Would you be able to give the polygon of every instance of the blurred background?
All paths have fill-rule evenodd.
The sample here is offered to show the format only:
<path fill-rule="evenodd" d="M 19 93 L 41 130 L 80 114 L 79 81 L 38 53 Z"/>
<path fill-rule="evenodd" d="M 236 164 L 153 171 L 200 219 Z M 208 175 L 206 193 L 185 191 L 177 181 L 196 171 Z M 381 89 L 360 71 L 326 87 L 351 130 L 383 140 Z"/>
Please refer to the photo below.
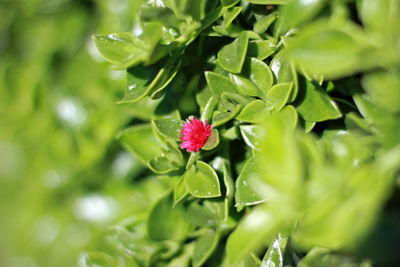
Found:
<path fill-rule="evenodd" d="M 136 0 L 1 0 L 0 5 L 0 210 L 0 266 L 14 267 L 57 266 L 77 266 L 83 250 L 102 246 L 102 235 L 109 225 L 132 213 L 139 214 L 148 207 L 153 200 L 148 192 L 161 192 L 164 188 L 157 179 L 148 179 L 131 183 L 135 179 L 146 171 L 132 155 L 124 151 L 115 139 L 116 133 L 126 125 L 136 110 L 129 105 L 115 105 L 116 101 L 121 98 L 125 82 L 124 72 L 111 69 L 98 53 L 92 40 L 93 33 L 104 33 L 129 31 L 133 17 L 129 8 Z"/>

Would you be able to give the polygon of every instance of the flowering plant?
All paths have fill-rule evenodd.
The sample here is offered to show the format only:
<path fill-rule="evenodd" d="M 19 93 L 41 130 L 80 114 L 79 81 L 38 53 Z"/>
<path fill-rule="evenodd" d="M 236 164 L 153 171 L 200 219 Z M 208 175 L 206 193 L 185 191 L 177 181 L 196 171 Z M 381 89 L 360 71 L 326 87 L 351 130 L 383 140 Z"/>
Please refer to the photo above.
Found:
<path fill-rule="evenodd" d="M 400 157 L 400 112 L 398 40 L 399 42 L 400 6 L 391 5 L 392 1 L 305 1 L 267 0 L 173 1 L 141 1 L 135 7 L 134 31 L 94 36 L 99 52 L 118 68 L 127 69 L 127 84 L 124 96 L 119 102 L 130 106 L 137 120 L 119 134 L 119 140 L 165 184 L 166 190 L 150 208 L 139 215 L 135 214 L 129 223 L 117 226 L 109 239 L 117 254 L 126 257 L 132 266 L 280 266 L 286 265 L 323 266 L 327 262 L 361 264 L 366 267 L 371 261 L 387 264 L 399 260 L 398 255 L 381 258 L 375 248 L 391 246 L 390 242 L 377 246 L 373 244 L 385 220 L 379 217 L 397 185 Z M 201 118 L 182 121 L 193 113 Z M 394 226 L 390 231 L 398 233 Z"/>

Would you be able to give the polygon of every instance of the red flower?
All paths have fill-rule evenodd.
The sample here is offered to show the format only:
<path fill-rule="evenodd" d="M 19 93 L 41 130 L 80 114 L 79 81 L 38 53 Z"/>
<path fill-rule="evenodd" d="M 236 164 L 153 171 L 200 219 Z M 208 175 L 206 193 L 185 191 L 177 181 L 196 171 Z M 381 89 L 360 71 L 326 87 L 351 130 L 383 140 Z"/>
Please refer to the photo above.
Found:
<path fill-rule="evenodd" d="M 189 119 L 187 119 L 183 126 L 181 133 L 182 135 L 180 140 L 185 141 L 180 144 L 181 149 L 186 149 L 187 152 L 197 152 L 202 147 L 203 147 L 208 138 L 211 134 L 211 129 L 214 125 L 207 125 L 207 121 L 201 121 L 192 117 Z"/>

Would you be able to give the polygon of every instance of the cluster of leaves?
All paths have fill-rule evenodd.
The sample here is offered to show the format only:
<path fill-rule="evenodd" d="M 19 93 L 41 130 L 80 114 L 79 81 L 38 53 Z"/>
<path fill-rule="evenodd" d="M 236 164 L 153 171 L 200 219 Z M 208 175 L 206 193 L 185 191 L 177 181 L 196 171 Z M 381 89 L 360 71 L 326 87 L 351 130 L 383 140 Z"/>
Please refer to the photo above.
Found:
<path fill-rule="evenodd" d="M 120 88 L 124 83 L 122 71 L 110 70 L 109 66 L 98 53 L 91 39 L 93 32 L 105 32 L 131 28 L 129 10 L 121 9 L 117 12 L 108 8 L 117 1 L 106 0 L 95 3 L 86 0 L 22 1 L 4 0 L 0 2 L 0 159 L 0 266 L 14 267 L 27 266 L 76 266 L 79 253 L 92 243 L 98 244 L 98 234 L 104 226 L 135 211 L 147 209 L 154 201 L 145 197 L 156 198 L 166 189 L 159 180 L 151 179 L 131 185 L 130 180 L 135 178 L 143 169 L 137 161 L 125 151 L 115 139 L 116 134 L 130 119 L 131 113 L 128 107 L 114 104 L 122 95 Z M 97 203 L 105 209 L 94 215 L 87 212 L 87 207 Z"/>
<path fill-rule="evenodd" d="M 400 6 L 396 0 L 333 1 L 275 0 L 242 0 L 200 1 L 170 0 L 148 1 L 137 1 L 135 23 L 131 31 L 93 37 L 101 54 L 117 68 L 127 69 L 127 84 L 124 97 L 118 102 L 128 103 L 138 119 L 119 134 L 119 140 L 159 178 L 169 184 L 169 188 L 147 212 L 136 214 L 112 229 L 108 239 L 112 256 L 100 251 L 87 253 L 86 264 L 134 266 L 275 266 L 291 265 L 310 266 L 368 266 L 373 262 L 390 265 L 399 260 L 394 250 L 399 241 L 398 214 L 398 174 L 400 163 L 400 52 Z M 214 124 L 213 132 L 200 152 L 189 154 L 178 149 L 183 121 L 190 114 Z M 389 241 L 381 237 L 383 227 L 392 237 Z M 395 204 L 384 206 L 389 200 Z"/>

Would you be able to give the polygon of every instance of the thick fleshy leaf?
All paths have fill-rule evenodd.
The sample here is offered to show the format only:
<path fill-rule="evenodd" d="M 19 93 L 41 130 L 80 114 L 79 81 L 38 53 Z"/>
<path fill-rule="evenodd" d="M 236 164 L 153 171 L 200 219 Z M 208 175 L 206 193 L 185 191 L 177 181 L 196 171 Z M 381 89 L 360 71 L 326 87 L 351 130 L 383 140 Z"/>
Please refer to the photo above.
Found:
<path fill-rule="evenodd" d="M 310 20 L 326 5 L 327 0 L 319 0 L 307 1 L 295 0 L 290 2 L 288 5 L 284 5 L 280 11 L 280 17 L 283 22 L 281 26 L 285 32 L 286 31 L 292 28 L 296 28 L 299 25 Z M 301 10 L 301 12 L 298 11 Z"/>
<path fill-rule="evenodd" d="M 202 266 L 203 264 L 210 256 L 216 248 L 218 244 L 219 239 L 219 235 L 217 231 L 213 230 L 208 230 L 205 234 L 199 237 L 195 242 L 194 250 L 193 255 L 193 266 L 198 267 Z"/>
<path fill-rule="evenodd" d="M 266 93 L 269 90 L 273 83 L 273 76 L 272 72 L 268 66 L 267 64 L 266 64 L 262 61 L 255 58 L 248 58 L 245 63 L 243 70 L 243 76 L 247 78 L 253 82 L 263 94 L 262 93 L 261 97 L 264 97 Z"/>
<path fill-rule="evenodd" d="M 237 89 L 241 94 L 249 96 L 254 96 L 258 97 L 262 96 L 262 94 L 260 90 L 257 87 L 251 80 L 239 75 L 231 74 L 230 76 L 233 82 L 236 84 L 237 88 Z"/>
<path fill-rule="evenodd" d="M 229 6 L 234 4 L 240 1 L 238 0 L 221 0 L 221 4 L 224 6 Z"/>
<path fill-rule="evenodd" d="M 396 112 L 400 111 L 400 72 L 379 71 L 379 72 L 370 73 L 363 77 L 362 82 L 363 86 L 372 100 L 378 104 L 392 112 Z"/>
<path fill-rule="evenodd" d="M 139 101 L 139 100 L 148 95 L 149 91 L 147 90 L 150 85 L 152 80 L 156 77 L 157 73 L 156 69 L 153 67 L 148 67 L 140 65 L 131 68 L 127 70 L 127 84 L 124 97 L 119 103 L 126 103 Z"/>
<path fill-rule="evenodd" d="M 219 133 L 217 129 L 213 129 L 211 130 L 211 134 L 208 138 L 206 142 L 202 148 L 204 150 L 211 150 L 218 146 L 219 142 Z"/>
<path fill-rule="evenodd" d="M 259 123 L 263 121 L 264 117 L 269 114 L 269 112 L 266 105 L 264 101 L 258 99 L 253 101 L 244 107 L 242 111 L 240 113 L 236 118 L 238 120 L 245 122 L 255 123 Z"/>
<path fill-rule="evenodd" d="M 145 234 L 142 229 L 136 231 L 136 229 L 131 229 L 134 231 L 128 231 L 125 227 L 119 226 L 112 227 L 108 241 L 113 245 L 117 247 L 122 250 L 128 259 L 134 259 L 139 264 L 138 266 L 147 265 L 151 262 L 153 257 L 159 253 L 162 248 L 161 245 L 149 239 Z M 139 219 L 134 223 L 138 223 L 143 219 Z M 106 265 L 99 265 L 102 266 L 108 266 Z M 132 255 L 136 255 L 133 258 Z M 134 263 L 133 266 L 136 266 Z"/>
<path fill-rule="evenodd" d="M 215 171 L 206 163 L 201 161 L 197 161 L 195 165 L 193 165 L 190 169 L 186 171 L 183 177 L 185 181 L 188 190 L 190 194 L 196 197 L 203 198 L 211 198 L 221 196 L 220 186 L 218 177 Z"/>
<path fill-rule="evenodd" d="M 291 40 L 287 47 L 286 53 L 296 64 L 299 69 L 316 77 L 337 78 L 354 73 L 361 70 L 367 69 L 376 64 L 376 59 L 373 57 L 365 57 L 364 54 L 370 54 L 371 48 L 363 34 L 357 26 L 351 24 L 341 27 L 335 27 L 325 21 L 312 24 Z"/>
<path fill-rule="evenodd" d="M 285 251 L 288 239 L 279 233 L 278 235 L 269 246 L 268 250 L 264 256 L 262 262 L 262 267 L 283 267 L 284 263 L 284 258 L 283 258 Z"/>
<path fill-rule="evenodd" d="M 230 120 L 236 117 L 237 114 L 242 110 L 242 106 L 240 105 L 238 105 L 234 111 L 222 112 L 216 112 L 214 113 L 212 121 L 214 126 L 216 127 L 224 124 Z"/>
<path fill-rule="evenodd" d="M 153 134 L 150 124 L 145 124 L 132 127 L 125 130 L 120 133 L 118 138 L 127 149 L 132 152 L 145 164 L 152 159 L 156 157 L 161 156 L 162 152 L 161 146 Z"/>
<path fill-rule="evenodd" d="M 157 131 L 162 135 L 175 141 L 180 141 L 180 137 L 182 136 L 181 132 L 183 127 L 183 121 L 175 119 L 171 119 L 167 118 L 168 119 L 161 119 L 155 120 L 152 122 Z"/>
<path fill-rule="evenodd" d="M 180 177 L 176 182 L 174 189 L 173 196 L 174 194 L 174 205 L 175 205 L 182 201 L 189 193 L 186 187 L 183 177 Z"/>
<path fill-rule="evenodd" d="M 272 13 L 267 16 L 264 17 L 255 23 L 253 29 L 255 33 L 261 34 L 265 32 L 269 27 L 276 19 L 277 17 L 277 13 Z"/>
<path fill-rule="evenodd" d="M 189 244 L 185 244 L 185 245 L 181 254 L 177 256 L 172 259 L 167 263 L 166 267 L 187 267 L 191 266 L 189 265 L 193 252 L 194 243 L 189 243 Z"/>
<path fill-rule="evenodd" d="M 234 111 L 239 107 L 240 107 L 247 105 L 251 100 L 251 98 L 245 96 L 240 94 L 227 92 L 225 92 L 221 94 L 221 104 L 230 111 Z"/>
<path fill-rule="evenodd" d="M 173 199 L 172 192 L 170 192 L 159 199 L 154 205 L 151 209 L 147 222 L 147 231 L 150 238 L 154 240 L 174 240 L 179 241 L 185 239 L 187 234 L 189 230 L 189 225 L 183 217 L 183 212 L 182 207 L 178 206 L 173 207 Z"/>
<path fill-rule="evenodd" d="M 244 218 L 232 234 L 228 238 L 226 250 L 231 266 L 235 266 L 251 254 L 251 252 L 257 249 L 261 246 L 264 245 L 272 240 L 276 230 L 279 226 L 279 218 L 274 217 L 270 212 L 261 206 L 252 209 Z"/>
<path fill-rule="evenodd" d="M 185 161 L 182 154 L 181 150 L 178 147 L 176 143 L 177 142 L 172 142 L 168 140 L 166 140 L 167 149 L 164 149 L 163 152 L 165 157 L 175 165 L 178 166 L 183 166 L 185 165 Z"/>
<path fill-rule="evenodd" d="M 83 266 L 85 267 L 100 266 L 109 267 L 114 266 L 118 266 L 119 264 L 117 260 L 109 255 L 103 252 L 97 251 L 90 251 L 92 252 L 88 252 L 84 253 L 83 262 Z"/>
<path fill-rule="evenodd" d="M 143 44 L 138 38 L 127 32 L 120 33 L 116 33 L 108 35 L 96 35 L 93 37 L 97 48 L 102 55 L 110 62 L 120 67 L 121 68 L 125 68 L 131 65 L 136 64 L 146 59 L 150 55 L 143 45 Z"/>
<path fill-rule="evenodd" d="M 147 96 L 154 98 L 154 94 L 156 94 L 163 90 L 174 78 L 179 68 L 180 63 L 176 63 L 181 52 L 179 52 L 170 57 L 166 64 L 162 68 L 157 71 L 158 67 L 149 67 L 140 65 L 131 68 L 127 70 L 127 85 L 124 97 L 117 103 L 131 103 L 136 102 L 142 99 Z"/>
<path fill-rule="evenodd" d="M 279 115 L 274 114 L 267 117 L 262 134 L 258 135 L 261 140 L 259 146 L 261 150 L 259 161 L 259 172 L 261 177 L 271 190 L 273 188 L 278 192 L 283 192 L 287 193 L 297 189 L 303 182 L 303 172 L 302 157 L 300 154 L 292 129 L 282 121 Z"/>
<path fill-rule="evenodd" d="M 315 127 L 316 123 L 317 122 L 304 121 L 304 127 L 305 133 L 308 133 Z"/>
<path fill-rule="evenodd" d="M 241 134 L 243 138 L 243 139 L 248 146 L 254 149 L 259 149 L 259 141 L 258 139 L 260 130 L 261 130 L 260 126 L 254 125 L 243 125 L 239 126 Z"/>
<path fill-rule="evenodd" d="M 362 263 L 358 262 L 356 258 L 352 257 L 349 255 L 342 255 L 334 252 L 330 252 L 329 249 L 319 247 L 315 247 L 309 251 L 305 257 L 301 259 L 301 260 L 298 264 L 299 267 L 310 267 L 333 266 L 346 266 L 353 267 L 351 266 L 365 267 L 369 267 L 373 265 L 367 260 Z"/>
<path fill-rule="evenodd" d="M 307 80 L 304 86 L 299 93 L 297 105 L 297 110 L 302 118 L 307 121 L 316 122 L 340 118 L 342 114 L 335 102 L 330 98 L 323 88 L 322 88 L 315 82 L 311 82 Z"/>
<path fill-rule="evenodd" d="M 175 170 L 178 170 L 179 168 L 173 165 L 170 160 L 165 157 L 156 157 L 158 158 L 151 159 L 148 164 L 148 167 L 154 172 L 159 174 L 163 174 L 168 173 Z"/>
<path fill-rule="evenodd" d="M 272 105 L 272 110 L 277 111 L 281 110 L 288 100 L 289 97 L 291 93 L 293 87 L 293 83 L 280 83 L 275 85 L 268 91 L 267 95 L 267 99 Z"/>
<path fill-rule="evenodd" d="M 232 23 L 233 20 L 239 15 L 242 10 L 242 7 L 238 6 L 231 8 L 226 10 L 224 13 L 223 18 L 224 16 L 224 23 L 226 27 L 229 27 Z"/>
<path fill-rule="evenodd" d="M 390 17 L 394 15 L 393 11 L 398 11 L 398 7 L 393 9 L 391 6 L 392 1 L 388 0 L 375 1 L 373 0 L 363 0 L 360 4 L 359 13 L 362 21 L 364 25 L 368 28 L 378 31 L 387 30 L 389 25 L 388 25 L 390 21 L 394 22 L 393 21 L 396 17 Z M 397 16 L 397 22 L 399 18 Z"/>
<path fill-rule="evenodd" d="M 286 4 L 291 0 L 249 0 L 247 1 L 254 4 L 265 5 L 282 5 Z"/>
<path fill-rule="evenodd" d="M 255 157 L 253 156 L 248 159 L 242 169 L 238 178 L 235 183 L 235 200 L 236 204 L 235 205 L 239 212 L 244 206 L 256 205 L 264 201 L 265 199 L 259 196 L 257 192 L 253 188 L 258 186 L 261 182 L 261 180 L 257 173 L 257 167 L 255 161 Z"/>
<path fill-rule="evenodd" d="M 226 193 L 225 198 L 229 201 L 231 201 L 233 199 L 234 195 L 234 184 L 230 168 L 229 167 L 228 163 L 225 159 L 223 162 L 223 178 L 226 191 Z M 227 210 L 226 210 L 227 212 L 229 211 Z"/>
<path fill-rule="evenodd" d="M 211 121 L 212 115 L 213 112 L 218 102 L 216 96 L 211 96 L 206 103 L 202 111 L 201 116 L 201 120 L 204 120 L 208 122 Z"/>
<path fill-rule="evenodd" d="M 229 79 L 222 75 L 214 72 L 205 72 L 205 76 L 207 81 L 207 83 L 213 95 L 220 99 L 222 93 L 227 92 L 237 93 L 236 85 Z"/>
<path fill-rule="evenodd" d="M 286 105 L 284 108 L 277 113 L 276 113 L 278 117 L 280 117 L 282 122 L 286 124 L 289 129 L 295 129 L 298 119 L 298 115 L 296 109 L 291 105 Z"/>
<path fill-rule="evenodd" d="M 185 214 L 184 215 L 185 219 L 190 223 L 196 226 L 203 227 L 216 227 L 220 222 L 221 221 L 217 214 L 216 214 L 208 209 L 205 205 L 201 205 L 197 202 L 191 202 L 185 210 Z"/>
<path fill-rule="evenodd" d="M 218 53 L 218 61 L 221 66 L 226 70 L 232 73 L 240 73 L 245 59 L 247 50 L 248 42 L 248 38 L 247 32 L 242 32 L 236 40 L 222 48 Z"/>
<path fill-rule="evenodd" d="M 277 53 L 279 54 L 275 55 L 270 64 L 270 67 L 272 71 L 275 75 L 277 83 L 282 83 L 293 82 L 293 89 L 288 101 L 289 103 L 294 101 L 296 98 L 298 90 L 298 78 L 294 67 L 292 63 L 284 57 L 283 58 L 282 53 Z"/>
<path fill-rule="evenodd" d="M 276 47 L 272 41 L 268 40 L 253 40 L 255 41 L 250 41 L 248 45 L 247 54 L 248 57 L 254 57 L 260 60 L 264 60 L 275 52 L 277 48 Z"/>

